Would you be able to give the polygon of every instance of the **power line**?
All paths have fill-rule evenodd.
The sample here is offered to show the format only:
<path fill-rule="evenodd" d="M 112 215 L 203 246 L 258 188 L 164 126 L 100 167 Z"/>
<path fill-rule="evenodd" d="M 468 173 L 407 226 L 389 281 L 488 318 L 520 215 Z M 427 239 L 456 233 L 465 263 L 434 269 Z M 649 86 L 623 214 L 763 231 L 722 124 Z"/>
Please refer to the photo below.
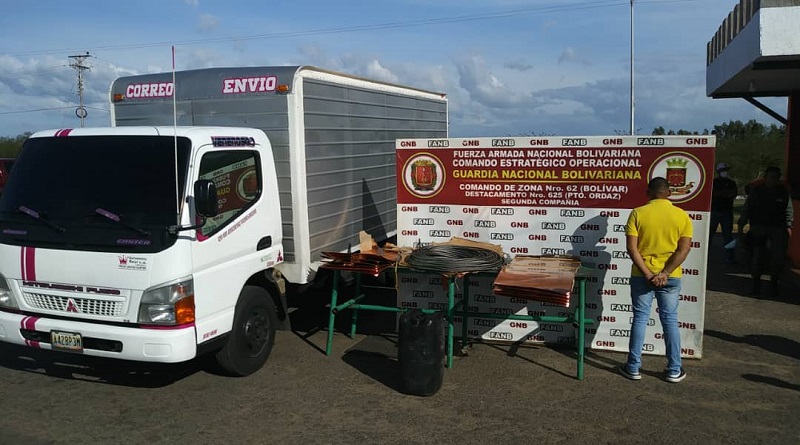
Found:
<path fill-rule="evenodd" d="M 380 30 L 458 23 L 473 21 L 499 19 L 523 15 L 537 15 L 553 13 L 613 7 L 629 4 L 629 0 L 605 0 L 598 2 L 586 2 L 563 5 L 532 8 L 526 8 L 489 13 L 434 18 L 422 20 L 359 25 L 344 27 L 314 29 L 299 31 L 251 35 L 234 37 L 224 37 L 165 42 L 167 41 L 132 44 L 99 46 L 90 49 L 94 51 L 109 50 L 129 50 L 178 45 L 183 46 L 253 40 L 286 38 Z M 35 50 L 11 54 L 7 55 L 15 56 L 62 53 L 72 51 L 71 49 L 53 49 L 49 50 Z M 671 3 L 696 3 L 712 0 L 651 0 L 640 2 L 648 4 Z"/>
<path fill-rule="evenodd" d="M 9 72 L 0 75 L 0 79 L 5 79 L 14 80 L 21 76 L 32 77 L 36 77 L 64 70 L 69 68 L 69 65 L 61 65 L 45 68 L 40 68 Z"/>
<path fill-rule="evenodd" d="M 29 113 L 47 111 L 52 111 L 68 109 L 72 109 L 74 106 L 61 106 L 59 107 L 51 107 L 34 109 L 22 110 L 16 110 L 6 111 L 0 112 L 0 115 L 8 115 Z M 91 109 L 108 113 L 110 111 L 104 108 L 85 105 L 84 108 Z"/>
<path fill-rule="evenodd" d="M 0 115 L 4 115 L 19 114 L 36 112 L 47 111 L 52 111 L 66 109 L 71 109 L 73 106 L 62 106 L 60 107 L 53 107 L 43 108 L 24 110 L 19 110 L 0 112 Z"/>

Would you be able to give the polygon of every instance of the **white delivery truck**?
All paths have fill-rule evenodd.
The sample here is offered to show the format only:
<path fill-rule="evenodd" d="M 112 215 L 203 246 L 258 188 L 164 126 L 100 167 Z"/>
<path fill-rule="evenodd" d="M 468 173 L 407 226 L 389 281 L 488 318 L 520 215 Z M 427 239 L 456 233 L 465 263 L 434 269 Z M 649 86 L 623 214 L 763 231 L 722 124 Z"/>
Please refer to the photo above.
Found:
<path fill-rule="evenodd" d="M 444 95 L 305 67 L 258 67 L 197 70 L 173 73 L 118 78 L 111 86 L 113 127 L 39 131 L 26 141 L 0 202 L 0 340 L 21 345 L 137 361 L 180 362 L 213 351 L 220 365 L 232 375 L 248 375 L 261 367 L 271 351 L 277 326 L 288 327 L 284 282 L 304 283 L 312 279 L 322 251 L 343 251 L 358 246 L 358 231 L 365 230 L 380 239 L 396 233 L 395 139 L 447 137 L 447 103 Z"/>

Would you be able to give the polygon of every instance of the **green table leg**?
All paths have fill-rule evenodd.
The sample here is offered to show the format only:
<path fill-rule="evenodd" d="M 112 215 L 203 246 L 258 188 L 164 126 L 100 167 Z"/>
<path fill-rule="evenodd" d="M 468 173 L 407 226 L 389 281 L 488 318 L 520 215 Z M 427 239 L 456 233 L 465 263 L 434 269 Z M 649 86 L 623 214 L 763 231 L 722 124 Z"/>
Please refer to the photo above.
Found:
<path fill-rule="evenodd" d="M 328 332 L 326 348 L 326 355 L 331 355 L 332 351 L 332 346 L 334 330 L 335 314 L 334 310 L 337 304 L 339 274 L 339 270 L 334 270 L 333 276 L 333 280 L 331 296 L 330 309 L 328 328 Z"/>
<path fill-rule="evenodd" d="M 350 338 L 354 338 L 356 334 L 356 330 L 358 314 L 358 308 L 354 306 L 353 311 L 350 334 Z M 356 284 L 355 291 L 355 297 L 357 298 L 361 296 L 361 274 L 356 272 L 355 280 Z"/>
<path fill-rule="evenodd" d="M 453 352 L 454 317 L 455 285 L 456 277 L 451 275 L 448 280 L 448 300 L 447 313 L 448 321 L 446 363 L 447 368 L 452 368 Z"/>
<path fill-rule="evenodd" d="M 578 318 L 577 349 L 578 360 L 577 365 L 577 374 L 578 380 L 583 380 L 584 376 L 585 339 L 585 308 L 586 298 L 585 294 L 586 284 L 586 280 L 582 278 L 578 279 L 579 291 L 579 306 L 577 311 Z"/>
<path fill-rule="evenodd" d="M 461 343 L 462 349 L 466 349 L 468 345 L 468 321 L 469 317 L 468 313 L 469 309 L 469 277 L 465 275 L 464 282 L 464 288 L 462 301 L 460 307 L 461 307 L 462 317 L 462 322 Z"/>

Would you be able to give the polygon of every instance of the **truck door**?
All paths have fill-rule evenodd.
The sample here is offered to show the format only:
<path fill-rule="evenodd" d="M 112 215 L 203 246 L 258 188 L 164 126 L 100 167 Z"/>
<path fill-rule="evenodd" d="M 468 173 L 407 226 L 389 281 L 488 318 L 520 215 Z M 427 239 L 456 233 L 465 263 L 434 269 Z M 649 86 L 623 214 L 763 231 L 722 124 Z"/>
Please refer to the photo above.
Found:
<path fill-rule="evenodd" d="M 193 163 L 197 167 L 194 179 L 208 179 L 215 183 L 218 195 L 218 215 L 207 220 L 204 226 L 193 234 L 196 238 L 192 249 L 197 333 L 199 342 L 212 338 L 230 328 L 237 298 L 246 280 L 264 266 L 262 259 L 267 252 L 257 250 L 257 243 L 269 235 L 260 232 L 270 227 L 263 219 L 268 218 L 269 212 L 259 209 L 263 181 L 260 156 L 257 147 L 225 148 L 221 149 L 209 146 L 199 150 Z"/>

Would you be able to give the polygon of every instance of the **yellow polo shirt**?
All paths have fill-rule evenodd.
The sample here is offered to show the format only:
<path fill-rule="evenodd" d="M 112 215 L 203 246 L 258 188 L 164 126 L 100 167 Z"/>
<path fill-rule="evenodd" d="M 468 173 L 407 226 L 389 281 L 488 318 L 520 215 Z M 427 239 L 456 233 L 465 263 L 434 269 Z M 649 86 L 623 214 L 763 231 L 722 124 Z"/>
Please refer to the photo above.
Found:
<path fill-rule="evenodd" d="M 625 231 L 626 235 L 638 236 L 638 248 L 649 270 L 654 273 L 660 272 L 671 255 L 676 251 L 679 238 L 684 237 L 693 237 L 693 226 L 687 212 L 680 208 L 675 206 L 667 199 L 653 199 L 643 206 L 633 209 L 627 221 Z M 680 278 L 682 274 L 682 268 L 678 267 L 671 273 L 670 278 Z M 632 270 L 632 276 L 644 276 L 634 264 Z"/>

